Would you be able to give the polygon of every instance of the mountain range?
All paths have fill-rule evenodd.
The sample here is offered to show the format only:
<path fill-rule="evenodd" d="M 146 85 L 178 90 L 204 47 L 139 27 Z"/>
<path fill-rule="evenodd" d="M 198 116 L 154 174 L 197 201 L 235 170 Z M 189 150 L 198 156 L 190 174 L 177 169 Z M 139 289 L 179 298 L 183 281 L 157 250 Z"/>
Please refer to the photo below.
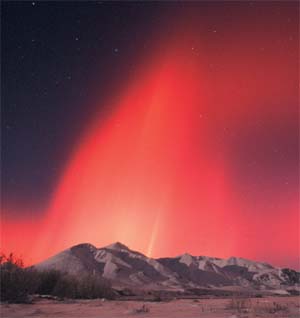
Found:
<path fill-rule="evenodd" d="M 216 289 L 237 287 L 255 290 L 267 290 L 287 294 L 292 290 L 299 290 L 300 282 L 300 273 L 292 269 L 275 267 L 269 264 L 236 257 L 231 257 L 226 259 L 204 256 L 193 256 L 186 253 L 176 257 L 150 258 L 139 252 L 130 249 L 122 243 L 117 242 L 102 248 L 97 248 L 91 244 L 86 243 L 77 245 L 65 250 L 54 256 L 33 266 L 38 270 L 45 270 L 54 269 L 74 275 L 91 274 L 100 275 L 111 282 L 112 286 L 117 289 L 128 288 L 155 290 L 185 290 L 201 288 L 212 288 Z"/>

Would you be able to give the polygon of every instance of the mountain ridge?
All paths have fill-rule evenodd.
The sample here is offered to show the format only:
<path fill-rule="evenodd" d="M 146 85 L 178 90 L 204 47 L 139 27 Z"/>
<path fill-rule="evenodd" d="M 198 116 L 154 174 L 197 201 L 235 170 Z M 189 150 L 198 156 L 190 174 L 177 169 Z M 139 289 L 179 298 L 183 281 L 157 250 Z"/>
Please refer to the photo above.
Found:
<path fill-rule="evenodd" d="M 233 256 L 226 259 L 206 256 L 196 256 L 186 253 L 173 257 L 150 258 L 139 252 L 133 250 L 118 241 L 102 248 L 98 248 L 89 243 L 75 245 L 33 266 L 38 270 L 45 270 L 54 269 L 71 274 L 79 275 L 89 273 L 97 274 L 110 281 L 113 287 L 120 288 L 137 288 L 167 290 L 186 290 L 192 288 L 219 288 L 231 286 L 236 286 L 261 290 L 287 290 L 291 288 L 299 289 L 300 279 L 300 273 L 291 269 L 280 268 L 264 262 L 259 262 Z"/>

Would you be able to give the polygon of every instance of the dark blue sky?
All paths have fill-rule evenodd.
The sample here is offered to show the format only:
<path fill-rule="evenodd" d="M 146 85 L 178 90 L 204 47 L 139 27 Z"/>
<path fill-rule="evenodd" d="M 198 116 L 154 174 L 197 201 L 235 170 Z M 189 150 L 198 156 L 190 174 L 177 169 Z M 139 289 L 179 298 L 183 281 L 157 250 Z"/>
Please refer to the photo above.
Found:
<path fill-rule="evenodd" d="M 38 210 L 43 208 L 47 203 L 59 174 L 86 122 L 95 112 L 92 101 L 97 97 L 105 98 L 109 90 L 117 91 L 123 77 L 128 75 L 151 44 L 151 30 L 148 25 L 160 23 L 160 14 L 165 9 L 163 5 L 130 3 L 74 2 L 2 2 L 2 128 L 2 203 L 4 207 L 28 205 Z M 110 112 L 109 108 L 102 104 L 103 113 Z"/>

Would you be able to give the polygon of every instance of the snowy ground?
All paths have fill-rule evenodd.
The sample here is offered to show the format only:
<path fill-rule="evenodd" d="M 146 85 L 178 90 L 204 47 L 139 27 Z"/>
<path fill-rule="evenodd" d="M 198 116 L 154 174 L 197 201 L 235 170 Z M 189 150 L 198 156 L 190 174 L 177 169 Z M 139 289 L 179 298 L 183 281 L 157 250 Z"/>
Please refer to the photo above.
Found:
<path fill-rule="evenodd" d="M 33 317 L 40 318 L 44 317 L 67 318 L 108 318 L 131 317 L 151 317 L 160 318 L 164 317 L 185 318 L 234 318 L 271 317 L 286 318 L 284 317 L 300 318 L 300 297 L 268 297 L 266 298 L 240 299 L 218 299 L 174 300 L 167 302 L 116 301 L 87 300 L 65 301 L 42 300 L 32 304 L 1 304 L 1 312 L 0 317 L 5 318 L 20 318 Z"/>

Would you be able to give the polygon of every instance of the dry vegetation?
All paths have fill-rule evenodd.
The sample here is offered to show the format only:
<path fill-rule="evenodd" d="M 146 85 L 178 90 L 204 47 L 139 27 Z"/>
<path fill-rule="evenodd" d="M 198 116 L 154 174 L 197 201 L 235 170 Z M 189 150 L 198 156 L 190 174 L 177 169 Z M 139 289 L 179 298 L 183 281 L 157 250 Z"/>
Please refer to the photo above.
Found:
<path fill-rule="evenodd" d="M 91 275 L 83 275 L 80 278 L 54 270 L 39 272 L 31 268 L 24 268 L 22 260 L 14 257 L 12 253 L 8 256 L 2 255 L 0 258 L 1 282 L 1 301 L 5 301 L 11 303 L 31 303 L 33 294 L 46 295 L 51 295 L 62 299 L 67 298 L 79 299 L 108 298 L 113 298 L 114 294 L 108 282 L 99 276 Z"/>
<path fill-rule="evenodd" d="M 256 298 L 248 299 L 240 305 L 240 301 L 234 302 L 234 307 L 237 303 L 237 308 L 229 308 L 231 305 L 231 300 L 227 299 L 200 299 L 196 301 L 191 299 L 154 302 L 103 300 L 99 299 L 89 300 L 66 300 L 62 301 L 48 300 L 38 300 L 33 304 L 2 304 L 1 313 L 1 318 L 27 318 L 31 317 L 42 318 L 46 317 L 65 318 L 101 318 L 143 317 L 156 318 L 255 318 L 299 318 L 299 298 L 294 296 L 290 297 L 273 297 L 254 299 Z"/>
<path fill-rule="evenodd" d="M 230 310 L 239 314 L 249 314 L 254 317 L 262 316 L 265 314 L 288 316 L 290 310 L 288 305 L 277 301 L 269 301 L 266 299 L 261 300 L 245 298 L 232 298 L 226 307 L 226 309 Z M 296 308 L 300 306 L 295 305 Z M 300 318 L 300 311 L 299 316 Z"/>

